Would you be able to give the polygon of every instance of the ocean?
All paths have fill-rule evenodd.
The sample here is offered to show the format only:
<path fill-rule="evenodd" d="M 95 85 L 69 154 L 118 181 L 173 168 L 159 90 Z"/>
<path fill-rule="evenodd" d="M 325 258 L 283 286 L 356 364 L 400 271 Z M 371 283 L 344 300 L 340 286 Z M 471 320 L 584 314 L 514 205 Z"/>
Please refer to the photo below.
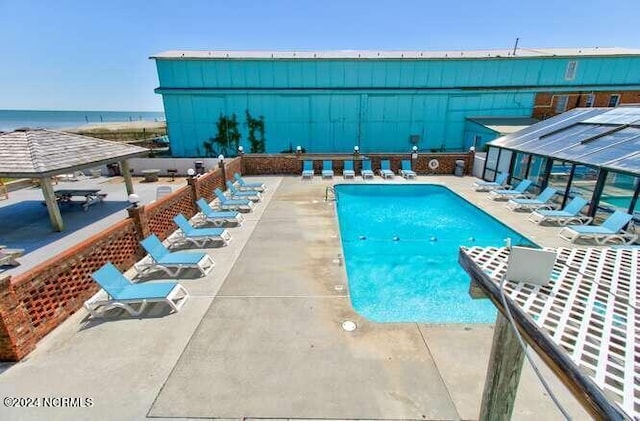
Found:
<path fill-rule="evenodd" d="M 89 124 L 105 122 L 121 122 L 145 120 L 148 121 L 164 121 L 165 117 L 163 112 L 110 111 L 52 111 L 30 110 L 0 110 L 0 131 L 11 131 L 21 127 L 56 129 L 65 128 L 73 128 Z"/>

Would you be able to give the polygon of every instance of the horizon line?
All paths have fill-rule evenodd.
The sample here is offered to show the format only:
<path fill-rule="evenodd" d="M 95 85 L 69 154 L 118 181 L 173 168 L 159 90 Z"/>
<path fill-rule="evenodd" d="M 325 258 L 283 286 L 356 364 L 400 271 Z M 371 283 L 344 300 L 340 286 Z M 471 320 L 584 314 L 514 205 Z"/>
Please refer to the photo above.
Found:
<path fill-rule="evenodd" d="M 99 110 L 77 109 L 39 109 L 7 108 L 0 108 L 0 111 L 43 111 L 66 112 L 121 112 L 132 113 L 141 112 L 160 113 L 164 114 L 164 110 Z"/>

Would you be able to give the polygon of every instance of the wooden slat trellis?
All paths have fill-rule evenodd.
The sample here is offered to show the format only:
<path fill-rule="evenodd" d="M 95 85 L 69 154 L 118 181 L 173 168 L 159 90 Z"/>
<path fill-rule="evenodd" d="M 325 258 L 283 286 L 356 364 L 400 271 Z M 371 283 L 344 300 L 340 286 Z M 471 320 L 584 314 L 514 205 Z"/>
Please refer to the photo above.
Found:
<path fill-rule="evenodd" d="M 628 416 L 635 419 L 640 418 L 640 344 L 637 337 L 640 332 L 640 317 L 637 311 L 639 296 L 638 284 L 640 273 L 640 248 L 559 248 L 551 282 L 544 286 L 505 282 L 505 293 L 539 329 L 544 332 L 543 338 L 558 346 L 575 365 L 579 371 L 593 381 L 602 392 L 604 398 L 611 401 Z M 506 270 L 509 252 L 506 248 L 475 248 L 461 249 L 461 263 L 466 267 L 464 254 L 494 286 L 498 286 Z M 485 292 L 496 302 L 496 287 Z M 473 276 L 476 281 L 484 276 Z"/>

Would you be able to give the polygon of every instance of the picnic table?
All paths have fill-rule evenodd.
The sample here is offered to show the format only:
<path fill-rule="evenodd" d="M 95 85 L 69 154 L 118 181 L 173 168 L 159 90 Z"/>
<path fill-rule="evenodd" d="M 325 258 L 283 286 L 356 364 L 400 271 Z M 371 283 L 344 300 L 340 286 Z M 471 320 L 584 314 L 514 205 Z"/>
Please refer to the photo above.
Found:
<path fill-rule="evenodd" d="M 141 172 L 144 177 L 144 181 L 147 182 L 154 182 L 158 181 L 159 177 L 160 169 L 145 169 L 147 170 L 142 170 Z"/>
<path fill-rule="evenodd" d="M 100 189 L 61 189 L 54 192 L 56 199 L 59 203 L 71 204 L 78 203 L 73 201 L 73 197 L 80 197 L 85 200 L 79 202 L 85 211 L 87 211 L 89 206 L 99 202 L 102 202 L 107 195 L 106 193 L 99 193 Z"/>
<path fill-rule="evenodd" d="M 0 266 L 18 266 L 20 263 L 16 259 L 24 254 L 24 249 L 10 249 L 3 245 L 0 245 Z"/>

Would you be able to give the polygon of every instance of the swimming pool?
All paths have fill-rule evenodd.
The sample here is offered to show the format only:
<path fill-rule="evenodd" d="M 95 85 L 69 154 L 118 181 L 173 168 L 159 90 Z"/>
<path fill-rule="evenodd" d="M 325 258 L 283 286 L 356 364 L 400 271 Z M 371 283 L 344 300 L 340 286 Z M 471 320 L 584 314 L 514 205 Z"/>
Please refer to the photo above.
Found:
<path fill-rule="evenodd" d="M 431 185 L 349 185 L 335 185 L 338 217 L 352 306 L 360 315 L 377 322 L 474 323 L 492 323 L 495 319 L 495 309 L 489 300 L 473 300 L 468 296 L 469 276 L 457 263 L 459 246 L 502 246 L 506 237 L 511 237 L 513 244 L 532 244 L 529 240 L 504 225 L 443 186 Z"/>
<path fill-rule="evenodd" d="M 633 196 L 609 196 L 603 195 L 601 198 L 601 203 L 607 203 L 614 206 L 619 208 L 625 211 L 628 211 Z M 639 200 L 634 209 L 634 212 L 640 212 L 640 202 Z"/>

